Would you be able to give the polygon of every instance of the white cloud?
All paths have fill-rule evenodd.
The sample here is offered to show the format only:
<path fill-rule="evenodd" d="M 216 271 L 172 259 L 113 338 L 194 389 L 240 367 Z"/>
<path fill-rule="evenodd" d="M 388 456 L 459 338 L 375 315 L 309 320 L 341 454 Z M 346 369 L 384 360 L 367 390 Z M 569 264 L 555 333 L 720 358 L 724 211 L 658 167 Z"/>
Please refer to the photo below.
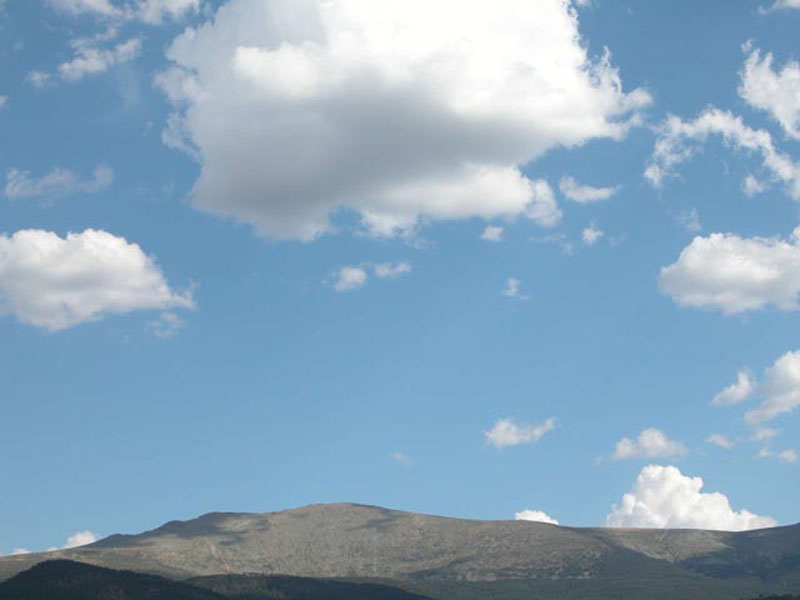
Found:
<path fill-rule="evenodd" d="M 62 548 L 65 549 L 69 549 L 90 544 L 96 542 L 99 538 L 97 535 L 90 531 L 87 530 L 78 532 L 68 537 L 67 541 Z"/>
<path fill-rule="evenodd" d="M 165 19 L 169 19 L 177 21 L 189 13 L 200 10 L 201 0 L 140 0 L 137 7 L 132 13 L 135 17 L 146 23 L 156 25 L 161 24 Z"/>
<path fill-rule="evenodd" d="M 765 441 L 771 439 L 775 437 L 779 434 L 779 431 L 773 428 L 765 427 L 758 427 L 751 437 L 751 440 L 756 441 Z"/>
<path fill-rule="evenodd" d="M 93 543 L 100 539 L 97 535 L 90 531 L 87 530 L 81 531 L 69 536 L 65 544 L 61 546 L 55 546 L 47 548 L 46 552 L 50 552 L 75 548 Z"/>
<path fill-rule="evenodd" d="M 90 43 L 85 43 L 85 40 L 76 40 L 75 46 L 75 57 L 71 60 L 58 66 L 58 72 L 62 79 L 73 82 L 78 81 L 87 76 L 100 74 L 107 71 L 117 64 L 128 62 L 138 57 L 141 51 L 142 41 L 138 38 L 132 38 L 107 49 L 100 48 Z"/>
<path fill-rule="evenodd" d="M 406 262 L 397 262 L 395 263 L 380 263 L 373 265 L 373 271 L 375 276 L 379 278 L 397 278 L 403 275 L 411 272 L 411 265 Z"/>
<path fill-rule="evenodd" d="M 507 278 L 506 286 L 502 292 L 503 296 L 514 298 L 521 300 L 527 300 L 529 296 L 522 294 L 520 290 L 520 280 L 513 278 Z"/>
<path fill-rule="evenodd" d="M 26 80 L 37 89 L 41 89 L 47 86 L 51 81 L 51 75 L 48 73 L 34 70 L 28 73 Z"/>
<path fill-rule="evenodd" d="M 182 328 L 186 326 L 187 321 L 175 312 L 165 311 L 156 319 L 148 322 L 147 329 L 153 336 L 163 339 L 173 338 Z"/>
<path fill-rule="evenodd" d="M 660 187 L 665 179 L 674 175 L 677 167 L 693 156 L 695 148 L 691 143 L 705 143 L 710 135 L 720 135 L 725 143 L 732 147 L 760 155 L 763 167 L 771 174 L 773 180 L 781 182 L 785 185 L 787 194 L 795 199 L 800 200 L 800 164 L 794 163 L 790 156 L 782 153 L 777 150 L 768 131 L 759 129 L 753 129 L 745 125 L 740 117 L 736 117 L 729 112 L 710 107 L 693 121 L 685 121 L 675 116 L 669 116 L 659 129 L 653 153 L 644 175 L 654 187 Z"/>
<path fill-rule="evenodd" d="M 53 169 L 45 175 L 39 178 L 32 177 L 30 172 L 16 169 L 9 170 L 6 176 L 6 183 L 4 192 L 7 197 L 14 200 L 40 197 L 50 199 L 79 192 L 96 193 L 110 186 L 114 180 L 114 172 L 109 166 L 99 165 L 93 172 L 91 179 L 83 180 L 70 170 L 58 167 Z"/>
<path fill-rule="evenodd" d="M 98 535 L 88 530 L 84 530 L 69 536 L 64 545 L 60 546 L 54 546 L 50 547 L 45 550 L 47 552 L 70 549 L 94 543 L 100 539 Z M 11 556 L 31 554 L 33 552 L 25 548 L 17 548 L 12 551 Z"/>
<path fill-rule="evenodd" d="M 605 234 L 602 230 L 600 230 L 593 222 L 582 231 L 582 239 L 585 245 L 593 245 L 599 241 Z"/>
<path fill-rule="evenodd" d="M 498 420 L 492 428 L 484 432 L 487 442 L 498 448 L 522 444 L 538 442 L 543 436 L 554 429 L 556 425 L 556 419 L 552 417 L 540 424 L 530 425 L 522 424 L 518 425 L 511 419 L 507 418 Z"/>
<path fill-rule="evenodd" d="M 517 520 L 521 520 L 539 522 L 555 525 L 559 525 L 559 522 L 555 519 L 551 517 L 546 513 L 540 510 L 526 509 L 515 513 L 514 519 Z"/>
<path fill-rule="evenodd" d="M 8 97 L 4 95 L 0 95 L 0 109 L 4 108 L 7 104 L 8 100 Z"/>
<path fill-rule="evenodd" d="M 795 139 L 800 139 L 800 63 L 792 61 L 784 65 L 779 73 L 772 70 L 773 55 L 768 53 L 762 57 L 759 48 L 751 51 L 746 60 L 741 76 L 739 94 L 751 105 L 766 112 L 781 125 L 787 135 Z"/>
<path fill-rule="evenodd" d="M 411 466 L 411 460 L 409 456 L 404 453 L 396 451 L 389 454 L 389 459 L 403 466 L 407 467 Z"/>
<path fill-rule="evenodd" d="M 504 233 L 504 228 L 500 226 L 487 225 L 481 235 L 481 239 L 488 241 L 497 242 L 502 241 Z"/>
<path fill-rule="evenodd" d="M 57 10 L 75 15 L 82 14 L 87 14 L 106 19 L 131 20 L 139 20 L 149 24 L 157 25 L 162 23 L 165 19 L 177 20 L 192 11 L 197 11 L 200 7 L 200 0 L 135 0 L 113 3 L 108 0 L 47 0 L 50 5 Z"/>
<path fill-rule="evenodd" d="M 765 370 L 764 378 L 758 389 L 759 394 L 763 399 L 760 405 L 746 414 L 746 421 L 753 426 L 757 426 L 774 419 L 780 415 L 791 412 L 800 405 L 800 351 L 788 352 L 782 356 L 770 367 Z"/>
<path fill-rule="evenodd" d="M 119 8 L 115 7 L 109 0 L 47 0 L 48 4 L 57 10 L 74 14 L 79 14 L 88 13 L 100 16 L 109 17 L 120 16 L 121 12 Z"/>
<path fill-rule="evenodd" d="M 720 434 L 711 434 L 706 440 L 707 443 L 713 444 L 721 448 L 728 449 L 733 449 L 737 444 L 724 435 Z"/>
<path fill-rule="evenodd" d="M 569 176 L 565 176 L 560 180 L 559 187 L 563 195 L 567 198 L 575 202 L 582 204 L 586 204 L 598 202 L 609 198 L 618 192 L 620 186 L 608 187 L 595 187 L 580 184 L 573 178 Z"/>
<path fill-rule="evenodd" d="M 749 398 L 755 392 L 755 383 L 749 371 L 745 369 L 738 372 L 736 381 L 714 396 L 712 400 L 712 404 L 720 406 L 725 405 L 733 405 L 738 404 Z"/>
<path fill-rule="evenodd" d="M 367 282 L 368 278 L 367 272 L 362 267 L 346 266 L 338 270 L 336 274 L 336 280 L 333 285 L 334 289 L 339 292 L 348 291 L 361 287 Z"/>
<path fill-rule="evenodd" d="M 633 458 L 682 457 L 689 452 L 683 443 L 671 440 L 662 432 L 655 428 L 648 428 L 641 431 L 637 439 L 624 437 L 617 444 L 611 459 L 618 460 Z"/>
<path fill-rule="evenodd" d="M 690 209 L 682 212 L 677 218 L 688 234 L 689 233 L 697 233 L 702 230 L 702 226 L 700 222 L 698 212 L 695 206 Z"/>
<path fill-rule="evenodd" d="M 527 218 L 543 226 L 553 226 L 562 216 L 547 182 L 527 179 L 518 168 L 557 146 L 573 147 L 595 138 L 621 139 L 637 120 L 637 111 L 651 100 L 643 90 L 623 93 L 618 73 L 606 57 L 590 60 L 578 32 L 577 15 L 564 0 L 502 0 L 498 2 L 353 0 L 297 2 L 293 0 L 232 0 L 218 9 L 214 21 L 180 35 L 167 52 L 174 65 L 159 80 L 175 109 L 163 138 L 171 146 L 192 149 L 202 166 L 191 200 L 199 209 L 249 222 L 264 236 L 309 240 L 334 229 L 329 217 L 342 207 L 354 211 L 371 234 L 386 236 L 408 233 L 424 222 L 472 218 Z"/>
<path fill-rule="evenodd" d="M 361 287 L 367 283 L 369 279 L 368 269 L 371 269 L 374 276 L 379 279 L 396 279 L 411 272 L 412 268 L 408 262 L 399 261 L 401 262 L 368 263 L 364 263 L 360 266 L 345 266 L 336 271 L 334 275 L 335 279 L 332 285 L 336 291 L 349 291 Z"/>
<path fill-rule="evenodd" d="M 785 9 L 800 8 L 800 0 L 777 0 L 771 8 L 774 10 Z"/>
<path fill-rule="evenodd" d="M 147 256 L 138 245 L 104 231 L 88 229 L 81 233 L 69 233 L 63 238 L 52 232 L 40 230 L 21 230 L 10 236 L 0 235 L 0 315 L 12 314 L 21 322 L 52 331 L 57 331 L 85 322 L 98 320 L 110 314 L 125 314 L 136 310 L 165 309 L 176 307 L 190 308 L 194 305 L 190 293 L 177 293 L 172 290 L 152 257 Z"/>
<path fill-rule="evenodd" d="M 783 463 L 789 464 L 793 464 L 797 462 L 798 458 L 797 451 L 790 449 L 775 452 L 767 448 L 763 448 L 756 454 L 757 458 L 774 458 Z"/>
<path fill-rule="evenodd" d="M 793 233 L 790 242 L 774 238 L 743 238 L 734 234 L 714 233 L 706 237 L 697 237 L 683 250 L 675 263 L 661 269 L 658 284 L 662 292 L 668 294 L 679 306 L 715 309 L 729 315 L 763 308 L 771 304 L 782 310 L 794 310 L 798 308 L 797 298 L 800 293 L 800 228 Z"/>
<path fill-rule="evenodd" d="M 742 190 L 747 197 L 752 197 L 762 193 L 767 189 L 767 185 L 759 180 L 751 174 L 748 174 L 743 181 L 742 186 Z"/>
<path fill-rule="evenodd" d="M 674 466 L 649 465 L 642 469 L 629 493 L 624 494 L 620 505 L 614 505 L 606 518 L 606 525 L 612 527 L 671 528 L 690 528 L 735 531 L 748 530 L 774 526 L 778 523 L 770 517 L 756 515 L 746 510 L 735 511 L 731 506 L 727 497 L 719 492 L 701 492 L 704 484 L 702 478 L 685 476 Z"/>

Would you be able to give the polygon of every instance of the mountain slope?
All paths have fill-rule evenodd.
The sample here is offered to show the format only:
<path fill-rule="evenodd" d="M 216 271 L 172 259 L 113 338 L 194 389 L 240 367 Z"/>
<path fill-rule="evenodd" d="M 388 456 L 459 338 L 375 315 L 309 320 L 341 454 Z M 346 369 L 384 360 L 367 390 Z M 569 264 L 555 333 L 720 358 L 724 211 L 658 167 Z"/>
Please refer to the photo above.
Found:
<path fill-rule="evenodd" d="M 5 582 L 0 583 L 0 600 L 202 600 L 226 600 L 223 596 L 208 590 L 154 576 L 126 571 L 117 571 L 66 560 L 56 560 L 43 562 Z"/>
<path fill-rule="evenodd" d="M 523 521 L 476 521 L 438 517 L 350 504 L 318 505 L 274 513 L 213 513 L 186 522 L 171 522 L 155 530 L 132 536 L 115 535 L 89 546 L 58 552 L 0 559 L 0 581 L 46 558 L 67 558 L 113 568 L 132 569 L 179 579 L 209 575 L 255 573 L 327 578 L 363 578 L 413 582 L 440 597 L 485 597 L 512 598 L 535 593 L 542 597 L 568 598 L 574 589 L 583 597 L 615 597 L 624 586 L 628 598 L 705 598 L 734 599 L 764 593 L 800 591 L 800 526 L 737 533 L 685 530 L 635 530 L 570 528 Z M 694 590 L 701 590 L 704 595 L 694 596 Z"/>
<path fill-rule="evenodd" d="M 177 582 L 156 576 L 109 569 L 67 560 L 54 560 L 41 563 L 0 584 L 0 600 L 275 600 L 431 600 L 425 597 L 399 588 L 372 582 L 357 582 L 277 576 L 243 575 L 214 576 L 196 579 L 189 582 Z"/>

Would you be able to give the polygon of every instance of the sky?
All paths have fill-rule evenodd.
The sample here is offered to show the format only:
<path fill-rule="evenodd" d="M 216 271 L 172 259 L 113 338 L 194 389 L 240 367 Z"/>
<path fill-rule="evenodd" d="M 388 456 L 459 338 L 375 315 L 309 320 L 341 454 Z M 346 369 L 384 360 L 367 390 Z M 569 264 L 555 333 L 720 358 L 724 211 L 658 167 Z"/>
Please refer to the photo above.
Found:
<path fill-rule="evenodd" d="M 800 77 L 798 0 L 633 2 L 620 0 L 439 0 L 0 0 L 0 520 L 0 554 L 77 546 L 114 533 L 134 533 L 213 511 L 276 511 L 313 503 L 346 501 L 462 518 L 540 520 L 574 526 L 677 527 L 741 530 L 797 523 L 800 494 L 800 303 Z"/>

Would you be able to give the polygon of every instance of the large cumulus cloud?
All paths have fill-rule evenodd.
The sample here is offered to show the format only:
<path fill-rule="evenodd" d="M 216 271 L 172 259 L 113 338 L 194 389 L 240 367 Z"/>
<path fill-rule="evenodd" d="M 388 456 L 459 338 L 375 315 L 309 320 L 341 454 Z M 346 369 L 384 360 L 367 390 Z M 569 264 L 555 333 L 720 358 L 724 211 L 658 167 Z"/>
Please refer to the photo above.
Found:
<path fill-rule="evenodd" d="M 333 229 L 336 211 L 350 211 L 371 234 L 388 236 L 410 232 L 423 221 L 471 218 L 528 218 L 543 226 L 555 225 L 561 214 L 545 181 L 528 179 L 518 168 L 556 146 L 575 146 L 595 138 L 621 138 L 649 97 L 642 89 L 626 93 L 607 56 L 591 61 L 580 41 L 577 17 L 568 0 L 501 0 L 493 2 L 398 0 L 232 0 L 220 8 L 211 21 L 176 38 L 167 53 L 174 65 L 158 79 L 174 108 L 163 135 L 167 143 L 192 153 L 202 167 L 190 198 L 195 207 L 252 224 L 259 233 L 275 238 L 312 239 Z"/>
<path fill-rule="evenodd" d="M 648 465 L 642 469 L 629 493 L 624 494 L 619 505 L 615 505 L 606 518 L 606 525 L 614 527 L 672 528 L 691 528 L 734 531 L 747 530 L 774 526 L 778 523 L 770 517 L 758 515 L 744 509 L 736 511 L 732 508 L 726 495 L 719 492 L 703 492 L 703 478 L 686 476 L 675 466 Z"/>
<path fill-rule="evenodd" d="M 127 314 L 131 311 L 194 307 L 190 293 L 178 293 L 172 290 L 154 259 L 143 252 L 138 245 L 104 231 L 88 229 L 81 233 L 69 233 L 63 238 L 52 232 L 41 230 L 21 230 L 10 236 L 0 234 L 0 316 L 13 313 L 19 321 L 51 331 L 57 331 L 88 321 L 94 321 L 111 314 Z"/>

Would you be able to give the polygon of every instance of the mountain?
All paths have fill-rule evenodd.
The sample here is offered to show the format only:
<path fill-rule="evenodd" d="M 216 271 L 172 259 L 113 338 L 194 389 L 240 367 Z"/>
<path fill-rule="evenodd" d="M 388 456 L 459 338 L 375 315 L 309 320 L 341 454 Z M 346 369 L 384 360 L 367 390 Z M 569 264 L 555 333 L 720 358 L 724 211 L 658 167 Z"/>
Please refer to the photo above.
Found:
<path fill-rule="evenodd" d="M 180 580 L 215 575 L 261 574 L 319 578 L 347 578 L 398 582 L 421 594 L 444 599 L 586 598 L 739 600 L 750 595 L 800 593 L 800 525 L 737 533 L 694 530 L 638 530 L 564 527 L 525 521 L 478 521 L 438 517 L 352 504 L 315 505 L 276 513 L 213 513 L 188 521 L 175 521 L 139 535 L 115 535 L 88 546 L 49 553 L 0 558 L 0 581 L 52 557 L 63 558 L 111 568 L 134 570 Z"/>
<path fill-rule="evenodd" d="M 54 560 L 41 563 L 0 584 L 0 600 L 203 600 L 226 600 L 224 596 L 205 589 L 183 583 L 171 581 L 160 577 L 127 571 L 117 571 L 66 560 Z"/>
<path fill-rule="evenodd" d="M 394 587 L 375 583 L 317 579 L 283 576 L 241 575 L 210 576 L 185 582 L 177 582 L 156 576 L 109 569 L 67 560 L 52 560 L 40 563 L 0 584 L 0 600 L 275 600 L 427 600 L 431 599 Z"/>

